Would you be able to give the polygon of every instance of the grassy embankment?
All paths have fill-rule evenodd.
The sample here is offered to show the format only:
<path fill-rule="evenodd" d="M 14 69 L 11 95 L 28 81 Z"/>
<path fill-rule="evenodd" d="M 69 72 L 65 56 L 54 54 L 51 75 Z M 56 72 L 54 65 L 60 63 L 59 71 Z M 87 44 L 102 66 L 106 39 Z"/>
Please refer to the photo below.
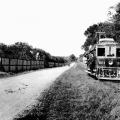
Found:
<path fill-rule="evenodd" d="M 73 67 L 60 76 L 49 89 L 44 92 L 43 95 L 42 99 L 38 99 L 38 103 L 31 111 L 27 111 L 27 114 L 24 116 L 20 115 L 21 118 L 17 118 L 15 119 L 22 120 L 72 120 L 112 120 L 119 119 L 120 114 L 120 97 L 118 92 L 113 89 L 106 86 L 100 82 L 92 79 L 88 76 L 86 74 L 80 64 L 77 64 L 79 65 Z"/>

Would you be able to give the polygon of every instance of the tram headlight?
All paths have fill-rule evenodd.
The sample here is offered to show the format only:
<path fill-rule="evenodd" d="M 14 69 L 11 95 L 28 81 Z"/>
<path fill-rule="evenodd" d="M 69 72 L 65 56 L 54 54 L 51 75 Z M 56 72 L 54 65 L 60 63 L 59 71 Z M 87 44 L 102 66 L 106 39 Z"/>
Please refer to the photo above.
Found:
<path fill-rule="evenodd" d="M 108 64 L 109 62 L 109 65 L 113 65 L 113 60 L 109 60 Z"/>

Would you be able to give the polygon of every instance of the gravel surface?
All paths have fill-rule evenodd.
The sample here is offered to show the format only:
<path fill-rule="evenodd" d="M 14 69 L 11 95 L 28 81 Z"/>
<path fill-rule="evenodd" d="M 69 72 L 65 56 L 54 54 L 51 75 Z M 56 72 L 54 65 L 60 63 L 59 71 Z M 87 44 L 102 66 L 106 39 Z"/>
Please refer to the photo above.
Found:
<path fill-rule="evenodd" d="M 38 95 L 40 98 L 40 93 L 45 89 L 49 87 L 52 82 L 61 74 L 65 71 L 71 67 L 65 66 L 67 67 L 52 68 L 54 69 L 41 70 L 35 71 L 28 73 L 15 76 L 5 78 L 1 78 L 0 81 L 0 120 L 12 120 L 14 116 L 21 112 L 21 111 L 26 109 L 30 109 L 32 105 L 34 105 L 36 102 L 37 97 L 38 99 Z"/>

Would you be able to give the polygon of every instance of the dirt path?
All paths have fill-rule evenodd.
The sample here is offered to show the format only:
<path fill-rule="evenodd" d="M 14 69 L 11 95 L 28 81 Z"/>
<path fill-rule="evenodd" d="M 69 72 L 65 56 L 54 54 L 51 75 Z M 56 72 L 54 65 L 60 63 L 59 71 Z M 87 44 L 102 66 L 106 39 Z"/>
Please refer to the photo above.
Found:
<path fill-rule="evenodd" d="M 66 66 L 66 67 L 55 68 L 51 69 L 36 71 L 21 75 L 15 76 L 13 77 L 0 79 L 0 120 L 12 120 L 14 116 L 20 112 L 25 109 L 29 109 L 27 107 L 32 105 L 35 104 L 37 98 L 44 89 L 48 88 L 48 87 L 59 75 L 71 67 Z"/>

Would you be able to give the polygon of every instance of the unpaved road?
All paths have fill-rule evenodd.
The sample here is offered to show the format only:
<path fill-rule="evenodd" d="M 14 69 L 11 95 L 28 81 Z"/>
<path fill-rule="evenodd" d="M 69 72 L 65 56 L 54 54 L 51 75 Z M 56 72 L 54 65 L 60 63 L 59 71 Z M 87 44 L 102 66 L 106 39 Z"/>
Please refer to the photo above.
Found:
<path fill-rule="evenodd" d="M 61 74 L 65 71 L 71 67 L 66 66 L 66 67 L 55 68 L 43 70 L 34 71 L 29 73 L 16 76 L 7 78 L 4 78 L 0 79 L 0 120 L 12 120 L 14 117 L 16 115 L 22 111 L 29 108 L 34 104 L 35 104 L 36 100 L 40 95 L 43 91 L 43 90 L 47 89 L 54 80 Z M 70 65 L 73 66 L 73 65 L 74 64 Z"/>

